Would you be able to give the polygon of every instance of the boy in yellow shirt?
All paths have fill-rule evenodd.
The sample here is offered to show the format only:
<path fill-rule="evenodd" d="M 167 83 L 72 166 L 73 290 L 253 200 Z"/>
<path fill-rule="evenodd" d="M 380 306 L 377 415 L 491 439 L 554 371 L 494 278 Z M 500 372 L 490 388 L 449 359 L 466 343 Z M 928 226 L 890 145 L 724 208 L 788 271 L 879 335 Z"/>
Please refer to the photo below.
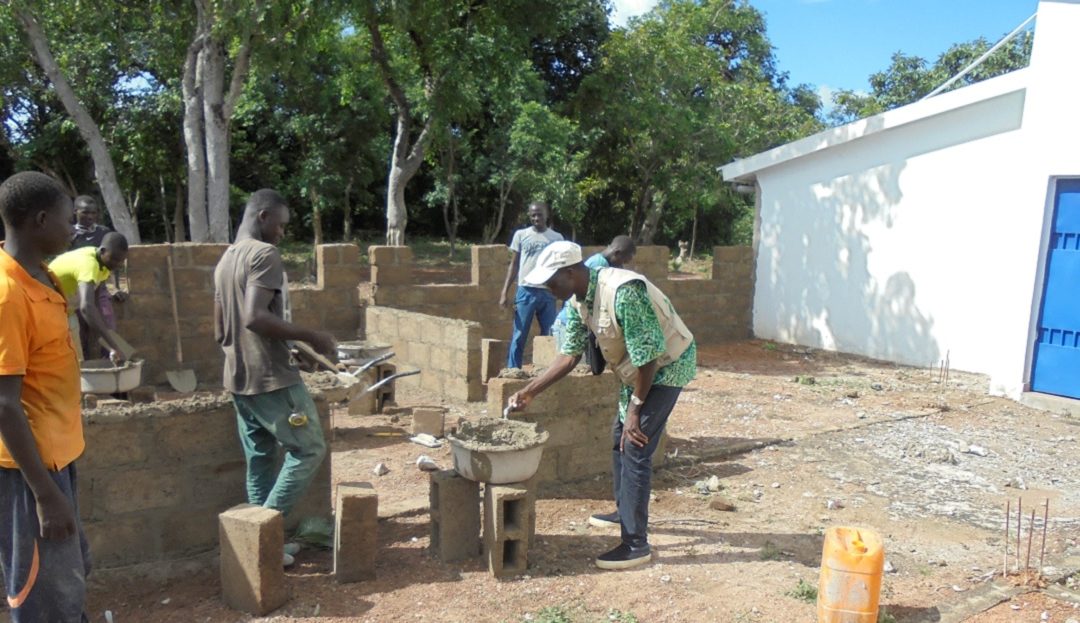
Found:
<path fill-rule="evenodd" d="M 103 337 L 110 347 L 110 358 L 118 362 L 122 359 L 121 351 L 111 336 L 97 303 L 99 286 L 108 280 L 112 271 L 122 267 L 128 252 L 127 239 L 119 233 L 109 232 L 103 238 L 100 247 L 84 247 L 69 251 L 57 257 L 49 264 L 49 268 L 59 281 L 63 293 L 69 303 L 69 324 L 80 360 L 85 357 L 94 358 L 98 337 Z"/>

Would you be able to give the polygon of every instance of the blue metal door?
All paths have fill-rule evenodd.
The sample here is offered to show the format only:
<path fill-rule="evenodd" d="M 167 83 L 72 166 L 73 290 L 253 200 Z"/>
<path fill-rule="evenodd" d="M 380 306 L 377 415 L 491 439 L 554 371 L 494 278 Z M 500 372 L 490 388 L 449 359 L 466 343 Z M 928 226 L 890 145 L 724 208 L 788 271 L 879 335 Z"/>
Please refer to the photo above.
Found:
<path fill-rule="evenodd" d="M 1037 392 L 1080 398 L 1080 180 L 1062 180 L 1057 183 L 1052 227 L 1048 250 L 1045 279 L 1033 358 L 1031 389 Z"/>

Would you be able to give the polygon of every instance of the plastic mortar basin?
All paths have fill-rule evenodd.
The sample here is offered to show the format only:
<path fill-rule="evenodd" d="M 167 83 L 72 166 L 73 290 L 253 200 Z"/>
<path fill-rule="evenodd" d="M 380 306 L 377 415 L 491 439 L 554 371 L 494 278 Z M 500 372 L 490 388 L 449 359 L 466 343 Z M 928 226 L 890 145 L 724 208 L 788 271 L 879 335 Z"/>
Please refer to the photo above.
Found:
<path fill-rule="evenodd" d="M 463 477 L 470 480 L 494 484 L 503 484 L 523 482 L 531 478 L 537 472 L 543 452 L 543 447 L 550 435 L 546 431 L 541 433 L 536 445 L 521 449 L 489 450 L 480 451 L 470 449 L 452 435 L 447 437 L 451 445 L 454 467 L 455 471 Z"/>
<path fill-rule="evenodd" d="M 138 387 L 141 381 L 141 374 L 143 361 L 139 360 L 126 362 L 116 367 L 109 359 L 96 359 L 81 362 L 81 389 L 82 393 L 99 394 L 109 394 L 126 392 Z"/>

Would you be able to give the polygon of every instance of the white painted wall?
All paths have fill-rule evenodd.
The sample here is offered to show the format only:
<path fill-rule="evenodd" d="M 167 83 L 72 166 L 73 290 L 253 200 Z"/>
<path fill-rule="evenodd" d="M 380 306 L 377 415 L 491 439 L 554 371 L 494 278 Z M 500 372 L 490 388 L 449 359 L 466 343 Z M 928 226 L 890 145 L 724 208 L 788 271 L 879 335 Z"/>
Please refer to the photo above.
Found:
<path fill-rule="evenodd" d="M 948 350 L 954 368 L 982 371 L 997 348 L 995 338 L 1000 332 L 989 308 L 1002 308 L 1018 298 L 1009 284 L 1023 278 L 1012 270 L 1011 256 L 1038 253 L 1031 245 L 1017 244 L 1012 222 L 1021 194 L 1008 180 L 1021 144 L 1020 131 L 1025 91 L 1020 90 L 814 154 L 760 172 L 761 222 L 754 304 L 754 332 L 761 337 L 924 366 L 939 362 Z M 957 174 L 961 170 L 979 171 L 975 177 Z M 1016 329 L 1025 335 L 1027 326 Z"/>
<path fill-rule="evenodd" d="M 1013 79 L 1019 87 L 979 101 L 895 127 L 860 129 L 864 137 L 838 144 L 756 171 L 760 205 L 753 329 L 759 337 L 847 352 L 924 367 L 949 355 L 953 368 L 990 374 L 992 392 L 1018 397 L 1028 379 L 1031 348 L 1041 292 L 1041 274 L 1053 176 L 1080 176 L 1080 110 L 1080 82 L 1070 79 L 1080 59 L 1080 0 L 1041 1 L 1032 62 L 1022 82 L 1010 77 L 999 78 L 999 86 Z M 984 84 L 957 92 L 937 97 L 962 102 Z M 780 158 L 783 148 L 754 158 Z"/>

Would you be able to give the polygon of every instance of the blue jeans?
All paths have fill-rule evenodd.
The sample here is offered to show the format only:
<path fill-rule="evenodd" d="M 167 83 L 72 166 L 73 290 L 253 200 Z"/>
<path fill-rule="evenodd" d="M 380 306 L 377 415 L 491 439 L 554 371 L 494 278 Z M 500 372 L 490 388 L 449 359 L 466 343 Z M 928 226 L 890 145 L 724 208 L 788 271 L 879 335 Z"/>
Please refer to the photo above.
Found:
<path fill-rule="evenodd" d="M 648 511 L 651 489 L 652 457 L 662 436 L 669 416 L 682 390 L 678 387 L 653 385 L 641 408 L 639 424 L 642 431 L 650 440 L 642 449 L 628 441 L 620 452 L 620 444 L 624 425 L 616 414 L 612 430 L 613 446 L 613 488 L 621 524 L 621 540 L 631 548 L 639 549 L 648 545 L 647 533 Z"/>
<path fill-rule="evenodd" d="M 556 315 L 555 306 L 555 299 L 548 289 L 519 286 L 515 298 L 514 328 L 508 355 L 507 368 L 521 368 L 524 351 L 530 328 L 534 317 L 538 319 L 540 326 L 540 335 L 547 336 L 551 334 L 551 328 Z"/>
<path fill-rule="evenodd" d="M 247 464 L 247 490 L 249 503 L 277 510 L 286 516 L 307 489 L 326 454 L 326 445 L 317 410 L 303 383 L 254 396 L 233 394 L 239 433 Z M 275 474 L 276 449 L 279 442 L 286 452 L 280 472 Z M 307 417 L 306 423 L 291 424 L 288 417 L 294 413 Z"/>
<path fill-rule="evenodd" d="M 71 504 L 76 517 L 77 533 L 62 541 L 41 539 L 35 498 L 19 469 L 0 468 L 0 556 L 11 619 L 15 623 L 79 623 L 87 620 L 84 611 L 87 576 L 91 567 L 88 544 L 79 518 L 76 471 L 74 463 L 61 470 L 49 474 Z"/>

